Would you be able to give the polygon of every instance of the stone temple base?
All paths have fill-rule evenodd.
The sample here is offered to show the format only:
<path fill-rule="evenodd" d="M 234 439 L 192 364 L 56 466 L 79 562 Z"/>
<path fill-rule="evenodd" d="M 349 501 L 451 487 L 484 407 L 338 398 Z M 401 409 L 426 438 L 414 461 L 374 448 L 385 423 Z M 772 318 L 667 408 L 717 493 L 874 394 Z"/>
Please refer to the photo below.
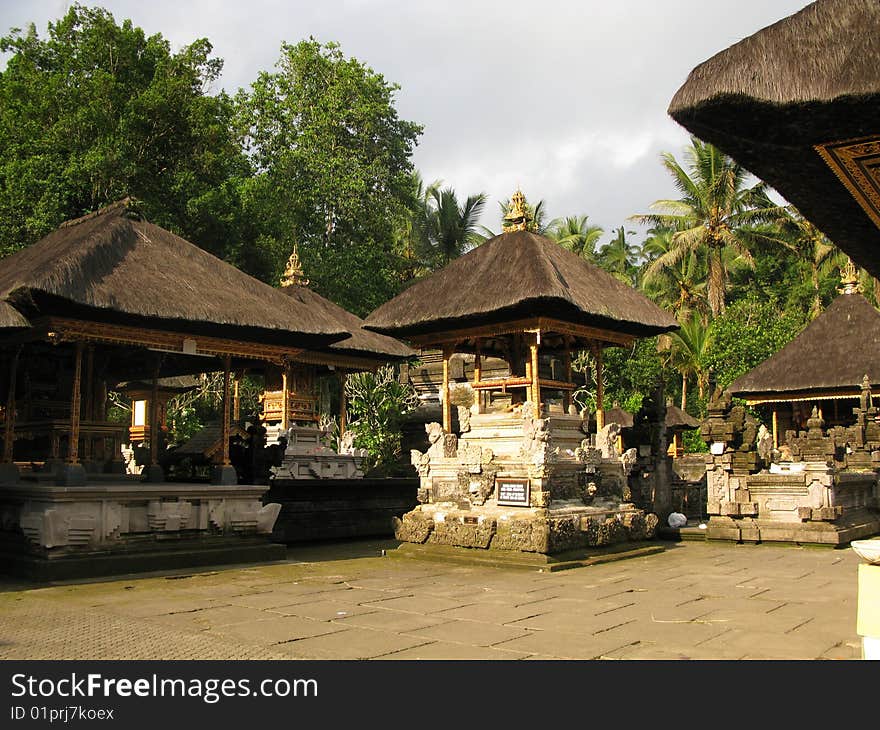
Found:
<path fill-rule="evenodd" d="M 746 517 L 737 519 L 720 516 L 712 516 L 707 524 L 706 539 L 739 542 L 762 543 L 786 543 L 835 547 L 845 546 L 852 541 L 880 534 L 880 514 L 866 509 L 856 509 L 847 511 L 834 521 L 783 522 L 775 520 Z"/>
<path fill-rule="evenodd" d="M 548 508 L 508 509 L 487 506 L 478 511 L 457 509 L 451 505 L 424 504 L 404 515 L 402 520 L 395 520 L 395 537 L 404 542 L 490 550 L 513 551 L 551 555 L 573 550 L 611 546 L 617 544 L 654 538 L 657 525 L 657 515 L 648 515 L 629 504 L 607 507 L 586 507 L 573 501 Z"/>
<path fill-rule="evenodd" d="M 22 481 L 12 485 L 0 485 L 0 563 L 6 571 L 28 578 L 53 580 L 213 564 L 273 560 L 285 557 L 285 546 L 271 544 L 271 534 L 282 505 L 261 503 L 266 487 L 247 485 L 226 486 L 197 484 L 97 483 L 73 488 Z"/>

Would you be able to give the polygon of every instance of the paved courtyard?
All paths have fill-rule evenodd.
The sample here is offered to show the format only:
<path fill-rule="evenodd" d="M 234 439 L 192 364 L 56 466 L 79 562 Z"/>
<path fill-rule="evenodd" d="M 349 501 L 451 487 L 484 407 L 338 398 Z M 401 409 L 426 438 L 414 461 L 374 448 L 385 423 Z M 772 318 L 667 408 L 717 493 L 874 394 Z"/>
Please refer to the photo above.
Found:
<path fill-rule="evenodd" d="M 850 549 L 837 550 L 692 542 L 668 545 L 663 553 L 551 573 L 381 557 L 397 543 L 381 540 L 289 548 L 286 562 L 36 587 L 5 581 L 0 586 L 0 659 L 699 659 L 860 659 L 862 642 L 856 633 L 857 557 Z"/>

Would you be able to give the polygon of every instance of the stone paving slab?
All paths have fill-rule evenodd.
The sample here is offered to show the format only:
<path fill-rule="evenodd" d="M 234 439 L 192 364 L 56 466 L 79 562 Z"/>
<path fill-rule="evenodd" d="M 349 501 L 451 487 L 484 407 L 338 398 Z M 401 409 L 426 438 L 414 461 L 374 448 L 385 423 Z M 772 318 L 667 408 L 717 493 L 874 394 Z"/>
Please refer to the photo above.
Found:
<path fill-rule="evenodd" d="M 288 562 L 39 586 L 0 581 L 0 659 L 261 659 L 265 658 L 350 659 L 528 659 L 855 659 L 861 656 L 861 638 L 855 633 L 858 557 L 851 551 L 689 542 L 657 554 L 553 573 L 424 561 L 404 562 L 381 557 L 375 543 L 364 542 L 289 549 Z"/>

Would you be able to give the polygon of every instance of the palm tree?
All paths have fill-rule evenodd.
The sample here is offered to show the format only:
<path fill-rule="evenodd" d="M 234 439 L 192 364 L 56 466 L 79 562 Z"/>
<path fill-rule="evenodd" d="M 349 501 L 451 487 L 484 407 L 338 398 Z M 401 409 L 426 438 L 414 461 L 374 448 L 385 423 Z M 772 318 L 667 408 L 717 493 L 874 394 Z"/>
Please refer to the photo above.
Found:
<path fill-rule="evenodd" d="M 706 272 L 702 259 L 693 251 L 675 264 L 666 268 L 658 268 L 650 269 L 650 264 L 672 248 L 672 237 L 674 232 L 668 228 L 653 228 L 648 231 L 648 236 L 641 248 L 640 255 L 643 260 L 641 276 L 641 287 L 646 294 L 659 305 L 674 312 L 680 321 L 687 319 L 696 312 L 704 323 L 708 321 L 708 301 L 706 295 Z"/>
<path fill-rule="evenodd" d="M 766 185 L 761 182 L 746 188 L 748 172 L 713 146 L 691 136 L 691 146 L 686 148 L 687 168 L 681 166 L 671 153 L 663 153 L 662 159 L 682 196 L 679 200 L 658 200 L 650 207 L 661 212 L 635 215 L 632 219 L 644 224 L 673 227 L 672 247 L 648 266 L 648 272 L 673 266 L 690 253 L 696 252 L 706 259 L 708 300 L 712 314 L 717 315 L 724 311 L 728 273 L 724 250 L 732 250 L 747 263 L 753 261 L 749 249 L 755 238 L 753 226 L 779 217 L 780 208 L 768 198 Z"/>
<path fill-rule="evenodd" d="M 629 243 L 626 238 L 627 234 L 634 234 L 634 231 L 626 231 L 623 226 L 613 230 L 616 236 L 598 252 L 598 262 L 604 269 L 626 283 L 632 284 L 636 273 L 636 269 L 634 263 L 638 255 L 638 247 Z"/>
<path fill-rule="evenodd" d="M 792 205 L 783 210 L 783 215 L 777 220 L 778 234 L 774 239 L 793 253 L 810 268 L 810 281 L 813 293 L 810 311 L 811 320 L 822 312 L 820 278 L 843 266 L 848 258 L 834 244 L 830 242 L 820 230 L 802 216 Z"/>
<path fill-rule="evenodd" d="M 596 261 L 596 246 L 604 231 L 600 226 L 588 223 L 588 215 L 583 216 L 572 216 L 553 220 L 547 230 L 547 236 L 574 253 L 583 258 L 590 261 Z"/>
<path fill-rule="evenodd" d="M 410 205 L 406 213 L 398 223 L 395 230 L 396 247 L 405 263 L 404 270 L 404 279 L 408 280 L 428 273 L 432 269 L 431 262 L 433 251 L 430 239 L 431 220 L 433 215 L 431 200 L 443 181 L 438 180 L 426 185 L 418 171 L 412 171 L 410 178 Z"/>
<path fill-rule="evenodd" d="M 428 193 L 431 200 L 428 221 L 428 238 L 436 259 L 441 267 L 466 252 L 477 243 L 477 225 L 486 202 L 486 195 L 482 193 L 469 196 L 463 204 L 459 204 L 458 198 L 452 188 L 443 189 L 431 188 Z"/>
<path fill-rule="evenodd" d="M 682 375 L 682 390 L 681 409 L 686 410 L 688 381 L 691 374 L 696 377 L 699 399 L 703 398 L 708 385 L 709 373 L 707 358 L 711 344 L 711 335 L 709 327 L 694 313 L 690 318 L 681 322 L 679 330 L 669 335 L 670 364 Z"/>

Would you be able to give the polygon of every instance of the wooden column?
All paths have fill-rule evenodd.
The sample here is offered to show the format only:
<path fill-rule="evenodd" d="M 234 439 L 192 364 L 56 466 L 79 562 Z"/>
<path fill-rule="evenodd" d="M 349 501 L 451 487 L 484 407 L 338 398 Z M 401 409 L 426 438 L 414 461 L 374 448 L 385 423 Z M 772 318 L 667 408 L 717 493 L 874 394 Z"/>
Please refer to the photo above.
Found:
<path fill-rule="evenodd" d="M 152 390 L 149 403 L 150 455 L 150 462 L 152 467 L 158 465 L 158 456 L 160 425 L 159 412 L 158 382 L 160 367 L 160 362 L 157 360 L 152 381 Z"/>
<path fill-rule="evenodd" d="M 289 409 L 289 363 L 285 360 L 282 373 L 282 411 L 281 428 L 286 433 L 289 427 L 288 419 Z"/>
<path fill-rule="evenodd" d="M 442 353 L 443 374 L 442 387 L 442 402 L 443 428 L 445 432 L 451 433 L 452 429 L 452 421 L 450 397 L 449 376 L 449 360 L 452 355 L 452 347 L 448 346 L 443 346 Z"/>
<path fill-rule="evenodd" d="M 82 358 L 84 347 L 83 342 L 77 341 L 75 351 L 74 372 L 71 403 L 68 457 L 68 462 L 73 465 L 78 462 L 78 445 L 80 430 L 81 389 L 82 373 Z"/>
<path fill-rule="evenodd" d="M 535 406 L 535 411 L 536 417 L 540 417 L 541 413 L 540 393 L 538 348 L 539 348 L 537 336 L 535 342 L 530 344 L 530 351 L 532 390 L 532 399 Z"/>
<path fill-rule="evenodd" d="M 3 463 L 13 462 L 14 433 L 16 400 L 16 392 L 17 370 L 22 346 L 19 345 L 12 356 L 10 362 L 9 385 L 6 407 L 3 454 Z"/>
<path fill-rule="evenodd" d="M 241 421 L 240 408 L 240 403 L 239 384 L 240 378 L 237 373 L 234 379 L 233 408 L 233 420 L 237 423 Z"/>
<path fill-rule="evenodd" d="M 340 389 L 339 433 L 340 440 L 347 430 L 347 398 L 346 391 L 347 373 L 341 369 L 337 371 L 337 377 L 339 381 Z"/>
<path fill-rule="evenodd" d="M 231 357 L 227 355 L 223 358 L 224 362 L 224 379 L 223 402 L 222 406 L 223 410 L 222 429 L 222 462 L 223 466 L 228 466 L 231 464 L 230 457 L 229 440 L 230 436 L 230 379 Z"/>
<path fill-rule="evenodd" d="M 772 426 L 773 444 L 774 448 L 778 448 L 779 444 L 778 431 L 778 413 L 776 408 L 774 406 L 772 413 Z"/>
<path fill-rule="evenodd" d="M 596 362 L 596 411 L 597 431 L 602 429 L 605 425 L 604 414 L 604 386 L 603 371 L 602 348 L 597 342 L 593 349 Z"/>
<path fill-rule="evenodd" d="M 476 348 L 474 364 L 474 383 L 475 385 L 481 382 L 482 376 L 482 359 L 479 338 L 476 342 Z M 478 412 L 483 412 L 483 393 L 480 389 L 475 389 L 475 402 Z"/>
<path fill-rule="evenodd" d="M 565 337 L 564 358 L 565 379 L 567 383 L 572 383 L 572 367 L 570 342 L 568 336 Z M 563 410 L 565 414 L 567 414 L 571 405 L 571 391 L 566 389 L 563 393 Z"/>

